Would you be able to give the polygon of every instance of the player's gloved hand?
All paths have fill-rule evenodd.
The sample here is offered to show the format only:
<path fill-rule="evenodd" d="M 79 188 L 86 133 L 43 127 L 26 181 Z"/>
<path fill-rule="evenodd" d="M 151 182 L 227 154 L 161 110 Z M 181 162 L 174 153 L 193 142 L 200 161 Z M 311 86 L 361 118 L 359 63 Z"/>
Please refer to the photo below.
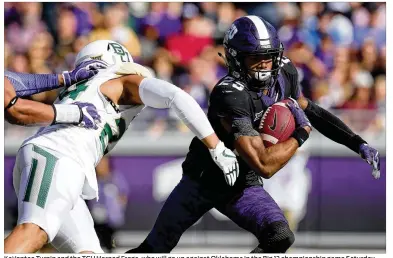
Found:
<path fill-rule="evenodd" d="M 55 116 L 52 124 L 72 124 L 81 126 L 90 129 L 98 129 L 96 123 L 100 122 L 101 120 L 100 116 L 97 111 L 94 105 L 90 103 L 76 102 L 72 104 L 56 104 L 52 105 L 54 109 Z"/>
<path fill-rule="evenodd" d="M 379 179 L 380 177 L 380 163 L 379 152 L 375 149 L 369 146 L 368 145 L 368 144 L 363 143 L 360 147 L 359 153 L 362 158 L 369 164 L 373 167 L 373 169 L 372 174 L 375 179 Z"/>
<path fill-rule="evenodd" d="M 303 110 L 302 110 L 295 99 L 289 98 L 292 100 L 286 104 L 294 117 L 296 129 L 295 130 L 292 135 L 292 137 L 296 139 L 299 145 L 299 147 L 301 147 L 309 137 L 309 133 L 311 130 L 311 124 L 309 120 Z"/>
<path fill-rule="evenodd" d="M 74 84 L 81 81 L 86 80 L 92 77 L 98 73 L 100 69 L 104 69 L 108 67 L 108 65 L 106 62 L 98 60 L 90 60 L 81 63 L 72 71 L 70 72 L 66 71 L 62 73 L 63 78 L 65 87 L 69 87 Z"/>
<path fill-rule="evenodd" d="M 217 145 L 215 149 L 209 149 L 211 155 L 214 161 L 217 165 L 223 172 L 225 177 L 225 179 L 228 185 L 232 186 L 235 184 L 236 180 L 239 175 L 239 165 L 235 154 L 229 149 L 225 147 L 224 143 L 220 141 Z"/>
<path fill-rule="evenodd" d="M 76 102 L 73 104 L 77 105 L 80 110 L 80 117 L 78 125 L 87 128 L 91 128 L 96 129 L 98 128 L 96 124 L 96 122 L 100 122 L 101 120 L 100 116 L 97 111 L 95 106 L 90 103 Z"/>
<path fill-rule="evenodd" d="M 287 105 L 293 116 L 294 116 L 296 128 L 301 127 L 305 127 L 307 126 L 311 128 L 311 124 L 305 113 L 300 107 L 296 100 L 289 98 L 293 101 L 288 102 Z"/>

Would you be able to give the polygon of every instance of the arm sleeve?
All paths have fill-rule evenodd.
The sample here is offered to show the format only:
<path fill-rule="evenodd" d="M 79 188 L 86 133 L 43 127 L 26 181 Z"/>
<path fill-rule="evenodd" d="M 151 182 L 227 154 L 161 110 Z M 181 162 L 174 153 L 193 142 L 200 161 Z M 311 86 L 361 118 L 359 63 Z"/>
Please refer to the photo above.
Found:
<path fill-rule="evenodd" d="M 336 142 L 344 145 L 355 152 L 359 154 L 359 148 L 362 143 L 367 143 L 358 135 L 357 135 L 346 125 L 337 117 L 332 114 L 326 110 L 322 108 L 310 100 L 308 100 L 308 105 L 305 112 L 311 123 L 318 131 L 328 138 Z"/>
<path fill-rule="evenodd" d="M 141 99 L 144 104 L 151 107 L 160 109 L 169 108 L 174 110 L 177 115 L 198 138 L 202 139 L 214 133 L 214 131 L 206 115 L 196 101 L 188 94 L 176 86 L 165 81 L 153 78 L 144 78 L 139 87 L 139 94 Z"/>
<path fill-rule="evenodd" d="M 5 76 L 9 79 L 13 86 L 15 90 L 17 97 L 29 96 L 35 94 L 46 91 L 52 90 L 60 87 L 57 74 L 32 74 L 18 73 L 7 71 L 5 71 Z"/>

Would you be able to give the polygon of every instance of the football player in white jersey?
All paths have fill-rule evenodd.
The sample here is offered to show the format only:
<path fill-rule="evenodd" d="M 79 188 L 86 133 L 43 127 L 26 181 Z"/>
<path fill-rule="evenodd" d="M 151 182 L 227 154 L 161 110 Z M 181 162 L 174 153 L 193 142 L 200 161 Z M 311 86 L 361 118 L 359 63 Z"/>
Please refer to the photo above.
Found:
<path fill-rule="evenodd" d="M 5 253 L 34 253 L 46 243 L 50 242 L 61 252 L 102 252 L 97 236 L 94 230 L 91 216 L 83 199 L 92 199 L 98 196 L 98 191 L 95 167 L 102 157 L 111 150 L 120 139 L 131 122 L 146 106 L 173 109 L 179 117 L 208 148 L 212 159 L 223 172 L 227 183 L 233 186 L 239 174 L 239 169 L 236 155 L 221 142 L 213 130 L 205 114 L 194 99 L 175 85 L 152 77 L 148 69 L 135 63 L 126 48 L 117 42 L 106 40 L 99 40 L 86 45 L 77 56 L 76 65 L 88 60 L 102 60 L 110 66 L 87 81 L 75 84 L 60 93 L 56 103 L 67 104 L 78 102 L 92 103 L 96 108 L 102 120 L 97 125 L 99 130 L 88 130 L 74 125 L 53 125 L 42 128 L 33 136 L 24 142 L 18 152 L 13 174 L 14 187 L 18 198 L 18 224 L 5 241 Z"/>

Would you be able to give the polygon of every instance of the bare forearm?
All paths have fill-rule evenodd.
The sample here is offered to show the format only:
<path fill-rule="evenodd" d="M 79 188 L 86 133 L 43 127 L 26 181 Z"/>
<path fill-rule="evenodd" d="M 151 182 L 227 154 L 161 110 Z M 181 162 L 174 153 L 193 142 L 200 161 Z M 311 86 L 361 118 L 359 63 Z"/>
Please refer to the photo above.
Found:
<path fill-rule="evenodd" d="M 268 148 L 264 147 L 262 138 L 259 136 L 243 136 L 238 138 L 235 142 L 235 147 L 237 151 L 240 155 L 247 163 L 253 170 L 260 173 L 262 177 L 266 178 L 270 178 L 272 176 L 286 164 L 296 151 L 298 147 L 298 142 L 293 138 L 291 138 L 285 142 L 274 145 Z"/>
<path fill-rule="evenodd" d="M 286 141 L 269 147 L 265 149 L 263 153 L 260 154 L 260 159 L 265 163 L 265 169 L 268 173 L 270 177 L 280 170 L 291 158 L 295 153 L 299 147 L 298 142 L 293 138 L 291 138 Z"/>
<path fill-rule="evenodd" d="M 16 105 L 10 108 L 5 114 L 8 121 L 13 124 L 24 125 L 47 125 L 52 123 L 55 117 L 54 110 L 52 106 L 37 102 L 23 99 L 19 99 Z"/>

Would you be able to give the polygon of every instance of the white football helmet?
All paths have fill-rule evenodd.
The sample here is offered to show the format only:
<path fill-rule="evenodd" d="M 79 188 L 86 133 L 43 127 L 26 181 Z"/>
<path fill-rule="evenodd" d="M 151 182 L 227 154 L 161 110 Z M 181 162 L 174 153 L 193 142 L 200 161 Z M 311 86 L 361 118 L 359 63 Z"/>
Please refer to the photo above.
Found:
<path fill-rule="evenodd" d="M 78 54 L 75 61 L 75 67 L 82 62 L 90 60 L 100 60 L 106 62 L 109 66 L 111 65 L 125 63 L 132 63 L 133 61 L 132 57 L 128 51 L 124 46 L 117 42 L 110 40 L 98 40 L 88 44 L 84 47 L 82 49 Z"/>

